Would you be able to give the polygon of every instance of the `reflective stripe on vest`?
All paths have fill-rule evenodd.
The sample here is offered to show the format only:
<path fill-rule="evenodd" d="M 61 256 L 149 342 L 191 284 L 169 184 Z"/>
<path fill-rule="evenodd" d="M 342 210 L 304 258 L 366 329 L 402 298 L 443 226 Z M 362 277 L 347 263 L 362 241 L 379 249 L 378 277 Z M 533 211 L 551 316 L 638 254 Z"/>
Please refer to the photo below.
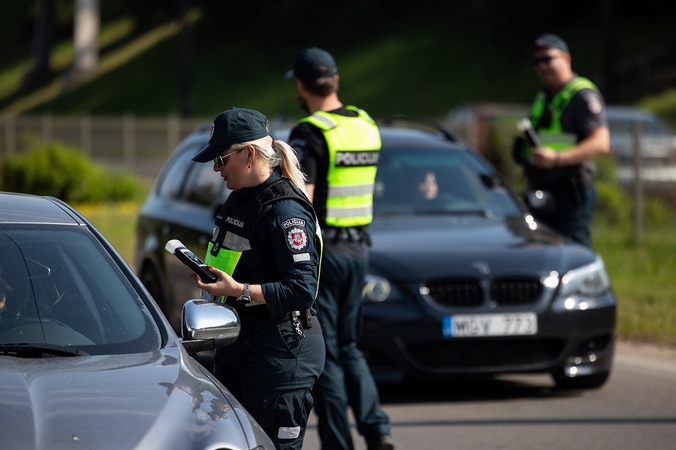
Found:
<path fill-rule="evenodd" d="M 378 159 L 381 146 L 381 138 L 376 124 L 366 112 L 352 106 L 345 107 L 358 113 L 358 117 L 350 117 L 319 111 L 299 121 L 310 123 L 322 130 L 327 143 L 329 154 L 329 166 L 327 175 L 328 187 L 326 211 L 326 224 L 330 226 L 343 227 L 367 225 L 373 220 L 373 193 Z"/>
<path fill-rule="evenodd" d="M 542 90 L 537 93 L 532 106 L 531 113 L 531 121 L 534 126 L 543 146 L 549 147 L 555 150 L 562 150 L 570 147 L 576 144 L 577 140 L 575 134 L 563 132 L 561 124 L 561 116 L 573 97 L 582 89 L 591 89 L 598 92 L 598 88 L 588 79 L 581 77 L 575 77 L 564 86 L 552 99 L 549 105 L 551 113 L 551 120 L 548 127 L 536 127 L 545 110 L 546 104 L 546 95 Z"/>

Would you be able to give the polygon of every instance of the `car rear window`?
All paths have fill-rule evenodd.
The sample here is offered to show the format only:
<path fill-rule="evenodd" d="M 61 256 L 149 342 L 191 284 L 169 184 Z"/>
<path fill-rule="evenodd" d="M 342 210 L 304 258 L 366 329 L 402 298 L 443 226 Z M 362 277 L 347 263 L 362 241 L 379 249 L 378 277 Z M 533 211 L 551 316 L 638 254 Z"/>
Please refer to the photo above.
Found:
<path fill-rule="evenodd" d="M 192 164 L 196 164 L 190 160 L 198 150 L 196 146 L 194 152 L 184 151 L 174 158 L 171 159 L 168 165 L 163 171 L 159 179 L 157 191 L 159 196 L 171 198 L 178 198 L 181 192 L 187 169 Z"/>
<path fill-rule="evenodd" d="M 672 134 L 669 128 L 664 124 L 655 120 L 641 119 L 641 120 L 625 118 L 623 119 L 609 119 L 608 123 L 611 133 L 615 132 L 616 133 L 622 132 L 629 133 L 633 133 L 635 124 L 638 120 L 640 124 L 642 132 L 647 133 L 671 137 Z"/>
<path fill-rule="evenodd" d="M 199 163 L 192 161 L 192 157 L 204 146 L 201 145 L 193 145 L 178 151 L 178 155 L 173 158 L 160 176 L 158 184 L 158 194 L 163 197 L 171 198 L 210 207 L 224 202 L 229 192 L 226 187 L 224 181 L 214 172 L 212 163 Z"/>
<path fill-rule="evenodd" d="M 213 164 L 209 163 L 192 163 L 185 184 L 181 197 L 187 201 L 205 206 L 211 206 L 217 203 L 223 203 L 225 200 L 223 193 L 226 185 L 222 178 L 213 172 Z"/>

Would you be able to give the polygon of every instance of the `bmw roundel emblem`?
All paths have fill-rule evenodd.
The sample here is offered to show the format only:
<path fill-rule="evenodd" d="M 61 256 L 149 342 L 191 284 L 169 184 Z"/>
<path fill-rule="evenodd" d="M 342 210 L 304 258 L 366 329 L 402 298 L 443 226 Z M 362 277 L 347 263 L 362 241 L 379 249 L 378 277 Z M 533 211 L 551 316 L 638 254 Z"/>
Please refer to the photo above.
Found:
<path fill-rule="evenodd" d="M 474 271 L 482 275 L 486 275 L 490 273 L 490 268 L 487 262 L 483 261 L 474 261 L 471 263 L 471 267 L 475 270 Z"/>

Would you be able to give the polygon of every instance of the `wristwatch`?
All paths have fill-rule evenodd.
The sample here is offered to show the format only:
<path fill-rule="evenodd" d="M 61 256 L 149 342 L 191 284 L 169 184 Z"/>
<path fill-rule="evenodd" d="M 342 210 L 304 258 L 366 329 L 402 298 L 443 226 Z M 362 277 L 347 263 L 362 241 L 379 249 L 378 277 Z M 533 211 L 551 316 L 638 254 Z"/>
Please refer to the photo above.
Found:
<path fill-rule="evenodd" d="M 237 302 L 243 305 L 249 304 L 251 302 L 250 291 L 250 285 L 247 283 L 243 283 L 243 290 L 241 295 L 237 298 Z"/>

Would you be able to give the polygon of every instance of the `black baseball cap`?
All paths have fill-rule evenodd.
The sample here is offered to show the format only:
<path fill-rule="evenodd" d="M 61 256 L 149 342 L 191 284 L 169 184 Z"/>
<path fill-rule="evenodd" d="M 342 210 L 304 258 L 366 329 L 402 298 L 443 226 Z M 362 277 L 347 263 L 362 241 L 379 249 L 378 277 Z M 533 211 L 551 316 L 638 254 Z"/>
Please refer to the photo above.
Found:
<path fill-rule="evenodd" d="M 312 80 L 320 78 L 330 77 L 336 75 L 338 71 L 334 58 L 326 51 L 316 47 L 311 47 L 303 50 L 296 55 L 293 65 L 293 69 L 289 70 L 285 75 L 285 79 L 297 78 L 304 80 Z"/>
<path fill-rule="evenodd" d="M 552 34 L 543 34 L 536 38 L 533 43 L 533 48 L 555 48 L 569 54 L 568 44 L 560 37 L 556 35 Z"/>
<path fill-rule="evenodd" d="M 232 107 L 218 115 L 213 123 L 209 140 L 208 145 L 191 160 L 202 163 L 211 161 L 221 154 L 233 144 L 251 141 L 262 138 L 269 135 L 267 126 L 269 121 L 265 115 L 255 110 L 243 108 Z"/>

